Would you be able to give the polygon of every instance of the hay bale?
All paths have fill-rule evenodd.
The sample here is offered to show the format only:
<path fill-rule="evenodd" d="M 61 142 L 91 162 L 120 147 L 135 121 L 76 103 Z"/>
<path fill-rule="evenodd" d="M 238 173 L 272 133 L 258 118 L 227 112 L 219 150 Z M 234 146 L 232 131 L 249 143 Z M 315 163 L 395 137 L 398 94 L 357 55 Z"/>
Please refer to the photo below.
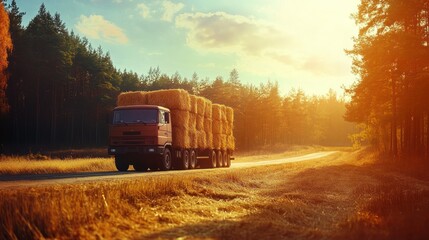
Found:
<path fill-rule="evenodd" d="M 207 140 L 206 133 L 203 131 L 197 131 L 197 137 L 198 141 L 196 142 L 198 142 L 197 147 L 201 149 L 206 149 L 207 147 L 207 142 L 206 138 Z"/>
<path fill-rule="evenodd" d="M 222 134 L 227 134 L 228 129 L 229 127 L 229 123 L 226 121 L 222 121 Z"/>
<path fill-rule="evenodd" d="M 233 123 L 234 121 L 234 109 L 230 107 L 226 107 L 226 117 L 228 122 Z"/>
<path fill-rule="evenodd" d="M 224 134 L 219 135 L 221 136 L 220 141 L 221 139 L 221 148 L 222 150 L 226 150 L 227 148 L 227 136 L 228 135 Z"/>
<path fill-rule="evenodd" d="M 205 119 L 204 116 L 197 114 L 196 117 L 196 129 L 200 131 L 204 130 L 204 123 Z"/>
<path fill-rule="evenodd" d="M 197 114 L 204 117 L 206 104 L 206 100 L 207 102 L 208 100 L 202 97 L 197 96 L 196 99 L 196 104 Z"/>
<path fill-rule="evenodd" d="M 207 118 L 212 119 L 212 105 L 213 105 L 211 101 L 207 99 L 206 98 L 205 104 L 204 117 Z"/>
<path fill-rule="evenodd" d="M 190 97 L 188 92 L 182 89 L 171 89 L 167 90 L 162 90 L 147 92 L 147 100 L 148 104 L 153 105 L 157 105 L 165 107 L 170 109 L 171 110 L 185 110 L 190 111 L 191 109 Z"/>
<path fill-rule="evenodd" d="M 186 129 L 178 127 L 174 127 L 172 130 L 172 135 L 173 147 L 180 148 L 189 148 L 191 147 L 190 142 L 189 131 Z"/>
<path fill-rule="evenodd" d="M 233 135 L 233 129 L 234 125 L 233 127 L 233 122 L 227 122 L 228 127 L 227 125 L 226 130 L 227 128 L 226 133 L 228 135 Z"/>
<path fill-rule="evenodd" d="M 173 128 L 177 128 L 175 127 L 182 128 L 188 130 L 190 129 L 190 123 L 189 125 L 190 116 L 190 112 L 185 110 L 171 110 L 171 119 Z"/>
<path fill-rule="evenodd" d="M 198 140 L 199 142 L 198 136 L 198 132 L 194 130 L 193 132 L 192 130 L 188 132 L 189 134 L 190 144 L 190 148 L 197 148 L 198 146 Z"/>
<path fill-rule="evenodd" d="M 197 114 L 192 112 L 189 112 L 189 121 L 188 126 L 189 124 L 189 130 L 192 131 L 196 131 L 197 129 L 196 125 L 197 123 Z"/>
<path fill-rule="evenodd" d="M 146 92 L 140 91 L 132 91 L 130 92 L 124 92 L 119 94 L 117 98 L 117 106 L 137 105 L 143 105 L 147 104 L 147 99 Z"/>
<path fill-rule="evenodd" d="M 205 118 L 204 119 L 204 128 L 203 130 L 207 133 L 212 133 L 212 125 L 213 121 L 211 119 Z"/>
<path fill-rule="evenodd" d="M 227 137 L 227 149 L 230 150 L 235 150 L 235 140 L 234 136 L 230 135 L 228 136 Z"/>
<path fill-rule="evenodd" d="M 206 136 L 206 148 L 209 149 L 213 149 L 213 134 L 210 132 L 205 132 Z"/>
<path fill-rule="evenodd" d="M 212 119 L 214 120 L 221 121 L 222 119 L 222 105 L 218 104 L 212 104 Z"/>
<path fill-rule="evenodd" d="M 214 149 L 221 149 L 222 145 L 222 138 L 221 134 L 213 134 L 213 136 L 212 145 Z"/>
<path fill-rule="evenodd" d="M 196 114 L 197 114 L 197 99 L 198 97 L 194 95 L 189 95 L 190 99 L 190 112 Z"/>
<path fill-rule="evenodd" d="M 226 120 L 227 122 L 226 109 L 227 107 L 225 105 L 221 105 L 221 120 L 225 122 Z"/>
<path fill-rule="evenodd" d="M 213 134 L 222 134 L 223 132 L 223 122 L 219 120 L 213 120 L 212 126 L 212 130 Z"/>

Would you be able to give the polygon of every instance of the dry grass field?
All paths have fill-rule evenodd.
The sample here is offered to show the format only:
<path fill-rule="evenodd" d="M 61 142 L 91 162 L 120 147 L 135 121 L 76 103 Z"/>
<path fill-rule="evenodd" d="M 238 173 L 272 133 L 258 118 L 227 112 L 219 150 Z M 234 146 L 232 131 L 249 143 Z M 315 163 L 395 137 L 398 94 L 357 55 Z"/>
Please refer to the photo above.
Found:
<path fill-rule="evenodd" d="M 70 239 L 274 239 L 429 239 L 429 179 L 427 172 L 375 162 L 375 156 L 367 151 L 344 151 L 322 159 L 271 166 L 240 169 L 222 169 L 215 171 L 197 172 L 184 176 L 158 176 L 135 179 L 29 188 L 0 190 L 0 239 L 34 239 L 47 238 Z"/>

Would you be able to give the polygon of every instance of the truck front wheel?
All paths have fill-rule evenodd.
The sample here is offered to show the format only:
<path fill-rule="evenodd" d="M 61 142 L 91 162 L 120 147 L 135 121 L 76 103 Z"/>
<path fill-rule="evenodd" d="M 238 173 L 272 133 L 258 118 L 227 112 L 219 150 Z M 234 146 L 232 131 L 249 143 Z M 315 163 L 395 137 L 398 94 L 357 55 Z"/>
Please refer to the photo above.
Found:
<path fill-rule="evenodd" d="M 171 151 L 167 148 L 165 148 L 163 154 L 163 156 L 161 158 L 161 167 L 160 165 L 161 170 L 170 170 L 172 165 Z"/>
<path fill-rule="evenodd" d="M 115 156 L 115 165 L 118 171 L 125 172 L 127 171 L 129 167 L 129 163 L 127 159 L 121 156 Z"/>

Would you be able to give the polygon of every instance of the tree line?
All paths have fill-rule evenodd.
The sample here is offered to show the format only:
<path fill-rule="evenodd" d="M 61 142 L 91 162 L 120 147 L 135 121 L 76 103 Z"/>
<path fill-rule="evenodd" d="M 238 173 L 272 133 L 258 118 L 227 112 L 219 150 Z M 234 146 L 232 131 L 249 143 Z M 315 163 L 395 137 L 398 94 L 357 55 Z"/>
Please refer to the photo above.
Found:
<path fill-rule="evenodd" d="M 37 14 L 26 27 L 22 26 L 22 18 L 25 13 L 21 12 L 14 0 L 6 8 L 10 22 L 9 29 L 13 44 L 13 50 L 9 52 L 7 72 L 9 77 L 6 92 L 9 111 L 1 116 L 1 143 L 6 145 L 25 146 L 75 147 L 102 146 L 107 143 L 108 127 L 111 120 L 111 110 L 115 107 L 117 94 L 124 91 L 146 91 L 173 88 L 182 88 L 193 94 L 201 95 L 215 102 L 232 106 L 235 111 L 234 133 L 238 150 L 249 150 L 263 145 L 284 144 L 308 144 L 345 145 L 349 143 L 348 136 L 354 129 L 354 125 L 344 121 L 345 102 L 331 90 L 326 96 L 310 97 L 300 90 L 291 90 L 285 97 L 280 94 L 278 84 L 269 82 L 258 86 L 241 83 L 237 69 L 233 69 L 226 79 L 220 76 L 213 80 L 201 78 L 195 73 L 189 78 L 182 77 L 178 72 L 170 76 L 161 72 L 158 67 L 151 67 L 146 74 L 140 75 L 135 72 L 114 68 L 109 52 L 104 52 L 101 47 L 93 48 L 88 40 L 68 31 L 59 14 L 51 15 L 42 4 Z"/>
<path fill-rule="evenodd" d="M 359 27 L 359 35 L 355 40 L 354 48 L 348 52 L 353 57 L 354 71 L 360 78 L 348 91 L 351 97 L 351 101 L 347 108 L 346 119 L 363 124 L 362 136 L 377 146 L 382 151 L 390 154 L 395 158 L 400 158 L 404 156 L 414 156 L 420 158 L 429 158 L 429 50 L 429 0 L 362 0 L 354 17 Z"/>

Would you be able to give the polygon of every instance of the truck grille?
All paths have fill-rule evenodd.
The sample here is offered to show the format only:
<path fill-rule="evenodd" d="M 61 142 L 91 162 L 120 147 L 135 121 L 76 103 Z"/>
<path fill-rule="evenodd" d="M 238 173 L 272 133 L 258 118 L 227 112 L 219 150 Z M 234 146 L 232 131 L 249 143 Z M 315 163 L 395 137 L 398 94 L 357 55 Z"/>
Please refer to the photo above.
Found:
<path fill-rule="evenodd" d="M 111 145 L 156 145 L 157 143 L 156 138 L 152 137 L 140 137 L 142 136 L 136 137 L 129 136 L 126 136 L 122 137 L 112 137 L 111 140 Z"/>

